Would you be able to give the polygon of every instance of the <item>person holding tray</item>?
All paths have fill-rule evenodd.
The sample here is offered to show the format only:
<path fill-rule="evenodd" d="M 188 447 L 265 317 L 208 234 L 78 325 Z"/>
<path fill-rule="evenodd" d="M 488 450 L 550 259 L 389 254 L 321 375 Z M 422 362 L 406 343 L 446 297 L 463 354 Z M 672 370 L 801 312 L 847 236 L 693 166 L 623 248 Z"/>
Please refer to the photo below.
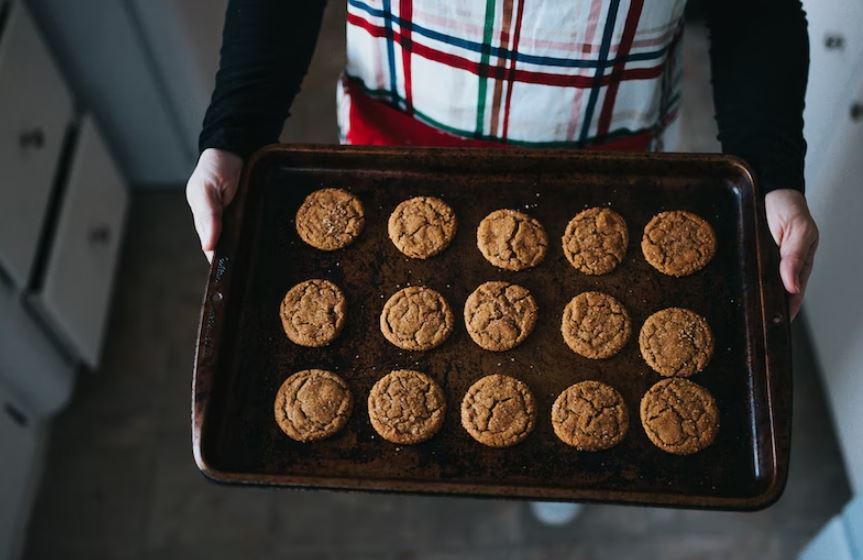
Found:
<path fill-rule="evenodd" d="M 640 151 L 663 151 L 680 106 L 681 41 L 685 0 L 650 2 L 642 0 L 480 0 L 445 2 L 438 0 L 347 0 L 347 64 L 337 87 L 339 134 L 346 144 L 504 148 L 508 146 Z M 707 0 L 706 5 L 711 44 L 710 56 L 716 118 L 723 152 L 744 158 L 753 168 L 765 198 L 767 223 L 780 252 L 780 276 L 788 294 L 792 318 L 799 311 L 818 244 L 818 231 L 804 198 L 804 162 L 803 113 L 809 58 L 806 18 L 799 0 Z M 324 1 L 229 0 L 219 70 L 199 141 L 201 156 L 185 190 L 204 253 L 211 260 L 220 233 L 222 212 L 235 196 L 244 160 L 259 147 L 276 142 L 307 69 L 320 31 Z M 572 507 L 550 505 L 541 514 L 546 521 L 564 522 L 573 516 Z"/>

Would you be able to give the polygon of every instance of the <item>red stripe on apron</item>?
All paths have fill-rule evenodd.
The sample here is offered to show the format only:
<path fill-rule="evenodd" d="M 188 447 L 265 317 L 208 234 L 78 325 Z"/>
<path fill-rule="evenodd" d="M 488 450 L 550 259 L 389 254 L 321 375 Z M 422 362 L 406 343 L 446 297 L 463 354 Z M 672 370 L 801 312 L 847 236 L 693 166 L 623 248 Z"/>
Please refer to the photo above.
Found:
<path fill-rule="evenodd" d="M 347 94 L 350 98 L 347 131 L 345 140 L 347 144 L 363 145 L 445 147 L 509 148 L 518 146 L 501 142 L 465 138 L 444 132 L 426 124 L 382 101 L 376 100 L 369 96 L 353 81 L 347 80 Z M 587 150 L 644 152 L 649 150 L 652 136 L 649 132 L 619 137 L 609 142 L 588 146 Z"/>

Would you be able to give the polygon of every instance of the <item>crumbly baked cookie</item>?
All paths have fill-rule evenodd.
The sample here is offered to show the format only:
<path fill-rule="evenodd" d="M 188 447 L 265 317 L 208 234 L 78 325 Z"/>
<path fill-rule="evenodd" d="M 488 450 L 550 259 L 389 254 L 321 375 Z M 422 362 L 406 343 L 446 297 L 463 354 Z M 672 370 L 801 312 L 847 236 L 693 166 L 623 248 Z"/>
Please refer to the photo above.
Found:
<path fill-rule="evenodd" d="M 564 254 L 571 264 L 582 273 L 590 275 L 602 275 L 610 272 L 619 265 L 625 255 L 629 240 L 626 222 L 620 214 L 608 208 L 602 207 L 593 207 L 578 213 L 568 224 L 562 239 Z"/>
<path fill-rule="evenodd" d="M 389 238 L 400 252 L 412 258 L 425 259 L 440 253 L 450 244 L 456 233 L 457 221 L 453 210 L 439 198 L 422 196 L 409 199 L 400 203 L 389 217 L 388 226 Z"/>
<path fill-rule="evenodd" d="M 654 445 L 667 452 L 679 455 L 686 455 L 698 452 L 712 443 L 719 429 L 719 412 L 714 398 L 706 389 L 686 379 L 673 378 L 660 381 L 647 391 L 641 401 L 640 410 L 642 424 L 648 437 Z"/>
<path fill-rule="evenodd" d="M 548 239 L 545 231 L 540 222 L 524 213 L 515 210 L 501 209 L 491 213 L 480 222 L 477 232 L 477 245 L 484 257 L 493 265 L 506 270 L 518 271 L 537 266 L 544 259 L 548 245 Z"/>
<path fill-rule="evenodd" d="M 448 304 L 441 294 L 430 288 L 412 286 L 396 292 L 385 304 L 380 319 L 380 328 L 385 338 L 394 345 L 405 350 L 429 350 L 442 344 L 452 332 L 454 325 L 454 317 Z"/>
<path fill-rule="evenodd" d="M 303 281 L 291 288 L 283 298 L 280 308 L 280 316 L 285 333 L 291 341 L 301 346 L 312 347 L 326 346 L 336 338 L 344 326 L 346 311 L 346 300 L 340 288 L 331 282 L 321 279 Z"/>
<path fill-rule="evenodd" d="M 441 427 L 444 419 L 446 407 L 445 397 L 441 388 L 433 379 L 421 372 L 409 370 L 395 370 L 378 380 L 372 388 L 368 398 L 368 408 L 371 424 L 378 434 L 386 440 L 398 444 L 415 444 L 431 438 Z"/>
<path fill-rule="evenodd" d="M 682 308 L 668 308 L 659 311 L 648 317 L 641 329 L 639 337 L 639 344 L 642 356 L 646 362 L 653 370 L 662 375 L 687 377 L 704 370 L 713 354 L 714 340 L 711 330 L 705 318 L 690 310 Z"/>
<path fill-rule="evenodd" d="M 526 384 L 512 377 L 496 374 L 484 377 L 473 384 L 468 390 L 461 404 L 461 421 L 464 428 L 476 441 L 491 447 L 508 447 L 523 441 L 534 428 L 536 411 L 534 397 Z"/>
<path fill-rule="evenodd" d="M 715 254 L 717 241 L 715 233 L 711 225 L 701 217 L 689 211 L 669 211 L 656 214 L 645 227 L 641 245 L 644 256 L 648 263 L 664 274 L 677 277 L 687 276 L 696 272 L 708 264 Z"/>
<path fill-rule="evenodd" d="M 365 220 L 363 207 L 358 198 L 344 190 L 335 188 L 325 188 L 313 192 L 306 197 L 296 214 L 296 228 L 299 235 L 307 244 L 324 251 L 333 251 L 344 247 L 353 242 L 363 229 Z"/>
<path fill-rule="evenodd" d="M 534 298 L 527 289 L 521 286 L 501 281 L 492 281 L 480 285 L 467 299 L 464 310 L 464 318 L 467 330 L 474 342 L 484 349 L 492 351 L 504 351 L 516 347 L 531 333 L 536 323 L 538 308 Z"/>
<path fill-rule="evenodd" d="M 584 381 L 571 386 L 561 393 L 553 404 L 551 417 L 555 435 L 565 443 L 582 451 L 596 451 L 608 449 L 618 444 L 626 435 L 629 425 L 629 417 L 625 403 L 620 393 L 607 384 L 596 381 Z"/>
<path fill-rule="evenodd" d="M 574 352 L 587 358 L 600 359 L 608 358 L 620 351 L 628 340 L 631 332 L 631 323 L 628 313 L 621 303 L 610 295 L 600 292 L 591 291 L 582 293 L 573 298 L 564 309 L 561 330 L 565 342 Z"/>
<path fill-rule="evenodd" d="M 346 423 L 352 410 L 353 400 L 350 389 L 340 377 L 329 371 L 317 369 L 299 371 L 287 378 L 280 387 L 277 393 L 274 406 L 275 420 L 284 433 L 292 439 L 302 442 L 308 442 L 327 438 L 342 429 Z"/>

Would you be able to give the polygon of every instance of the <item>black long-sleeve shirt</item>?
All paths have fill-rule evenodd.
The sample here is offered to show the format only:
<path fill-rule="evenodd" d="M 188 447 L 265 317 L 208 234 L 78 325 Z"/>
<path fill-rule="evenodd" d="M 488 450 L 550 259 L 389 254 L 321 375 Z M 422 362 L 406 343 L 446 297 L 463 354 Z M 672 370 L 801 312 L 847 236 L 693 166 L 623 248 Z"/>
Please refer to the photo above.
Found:
<path fill-rule="evenodd" d="M 803 189 L 806 145 L 803 135 L 803 112 L 809 60 L 807 24 L 800 0 L 709 0 L 707 7 L 707 22 L 710 30 L 712 78 L 719 137 L 724 152 L 742 157 L 753 167 L 764 192 L 780 188 Z M 220 65 L 212 100 L 205 117 L 199 141 L 199 149 L 220 148 L 245 157 L 258 148 L 276 141 L 308 67 L 321 26 L 324 0 L 303 0 L 299 2 L 280 0 L 230 0 L 226 16 Z"/>

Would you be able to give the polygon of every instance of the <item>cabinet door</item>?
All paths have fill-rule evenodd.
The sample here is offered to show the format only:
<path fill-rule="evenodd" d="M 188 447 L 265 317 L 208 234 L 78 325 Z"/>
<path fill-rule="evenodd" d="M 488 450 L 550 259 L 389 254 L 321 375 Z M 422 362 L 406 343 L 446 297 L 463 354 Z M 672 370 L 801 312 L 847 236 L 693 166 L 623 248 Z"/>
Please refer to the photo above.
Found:
<path fill-rule="evenodd" d="M 64 193 L 54 238 L 51 246 L 41 290 L 33 295 L 38 308 L 60 336 L 83 361 L 92 368 L 98 365 L 116 265 L 121 244 L 128 201 L 128 191 L 92 120 L 85 118 L 82 123 Z"/>
<path fill-rule="evenodd" d="M 0 174 L 0 266 L 20 289 L 27 285 L 35 258 L 64 138 L 72 117 L 73 103 L 23 4 L 19 2 L 12 5 L 0 43 Z"/>
<path fill-rule="evenodd" d="M 863 401 L 863 383 L 860 378 L 863 359 L 863 315 L 860 303 L 860 289 L 863 284 L 863 261 L 861 257 L 861 217 L 863 213 L 863 189 L 860 184 L 863 173 L 863 80 L 863 75 L 858 75 L 858 79 L 840 108 L 840 117 L 832 128 L 829 140 L 811 153 L 810 160 L 819 159 L 819 166 L 807 165 L 807 197 L 812 213 L 819 225 L 821 238 L 806 296 L 804 307 L 806 321 L 819 363 L 829 403 L 836 421 L 836 429 L 853 487 L 863 490 L 863 422 L 859 407 Z"/>
<path fill-rule="evenodd" d="M 860 72 L 863 53 L 863 4 L 858 0 L 834 0 L 827 2 L 816 0 L 804 0 L 809 25 L 810 47 L 810 66 L 805 117 L 805 134 L 810 146 L 810 153 L 817 154 L 835 133 L 835 127 L 847 114 L 847 101 L 850 95 L 849 89 Z M 810 157 L 808 163 L 817 167 L 820 163 L 819 159 Z"/>

